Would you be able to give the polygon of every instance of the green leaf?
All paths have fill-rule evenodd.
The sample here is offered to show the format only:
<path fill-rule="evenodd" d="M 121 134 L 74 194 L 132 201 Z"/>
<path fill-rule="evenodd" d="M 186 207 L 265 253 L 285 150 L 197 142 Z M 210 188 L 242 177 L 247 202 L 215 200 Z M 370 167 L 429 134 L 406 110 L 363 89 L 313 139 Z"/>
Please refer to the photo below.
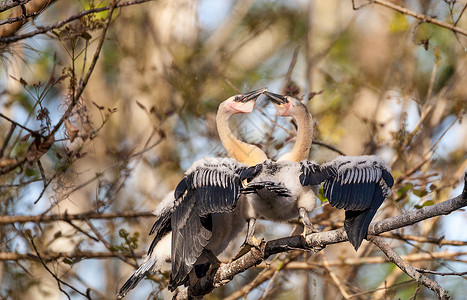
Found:
<path fill-rule="evenodd" d="M 421 198 L 422 197 L 426 196 L 428 193 L 428 191 L 424 190 L 416 190 L 416 189 L 412 191 L 415 196 L 416 194 L 416 196 Z"/>
<path fill-rule="evenodd" d="M 397 193 L 399 197 L 403 195 L 406 195 L 409 190 L 413 189 L 414 185 L 411 183 L 407 183 L 407 184 L 398 189 Z"/>
<path fill-rule="evenodd" d="M 431 200 L 427 200 L 429 201 L 426 201 L 421 205 L 418 204 L 414 206 L 416 209 L 420 209 L 426 206 L 430 206 L 434 204 L 435 203 Z"/>

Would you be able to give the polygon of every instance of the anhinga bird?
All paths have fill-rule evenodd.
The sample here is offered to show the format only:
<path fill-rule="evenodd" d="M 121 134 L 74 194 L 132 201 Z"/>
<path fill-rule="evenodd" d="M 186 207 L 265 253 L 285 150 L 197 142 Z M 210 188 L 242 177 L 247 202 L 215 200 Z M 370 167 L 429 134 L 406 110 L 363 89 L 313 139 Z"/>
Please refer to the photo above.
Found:
<path fill-rule="evenodd" d="M 321 166 L 313 162 L 303 160 L 308 157 L 312 140 L 312 118 L 305 105 L 296 99 L 291 97 L 265 92 L 268 97 L 273 101 L 278 114 L 282 116 L 291 116 L 297 123 L 298 130 L 296 143 L 291 151 L 281 156 L 277 162 L 267 161 L 250 168 L 244 174 L 247 180 L 247 185 L 242 192 L 248 194 L 248 200 L 254 210 L 267 219 L 274 220 L 288 220 L 299 215 L 305 227 L 304 234 L 310 234 L 313 230 L 312 225 L 308 215 L 316 206 L 319 184 L 324 181 L 323 190 L 331 205 L 339 209 L 344 208 L 346 216 L 344 226 L 350 241 L 356 250 L 366 236 L 369 224 L 385 198 L 390 194 L 393 184 L 393 180 L 390 169 L 382 160 L 375 156 L 343 156 Z M 254 229 L 249 227 L 247 235 L 251 239 Z"/>
<path fill-rule="evenodd" d="M 122 298 L 144 278 L 146 272 L 159 269 L 164 262 L 172 260 L 172 271 L 168 289 L 172 291 L 178 286 L 184 283 L 193 268 L 200 278 L 205 274 L 211 263 L 218 264 L 217 256 L 225 249 L 233 238 L 242 230 L 245 223 L 245 218 L 241 216 L 243 208 L 249 204 L 241 199 L 237 206 L 238 197 L 229 195 L 229 200 L 223 199 L 233 205 L 224 207 L 220 210 L 213 208 L 208 201 L 213 201 L 215 208 L 215 201 L 209 197 L 209 190 L 216 191 L 220 189 L 227 189 L 228 183 L 221 180 L 224 173 L 234 176 L 229 170 L 229 165 L 233 165 L 243 168 L 263 162 L 267 158 L 265 153 L 256 146 L 248 144 L 237 139 L 230 129 L 229 120 L 232 115 L 240 113 L 249 113 L 253 110 L 256 99 L 268 89 L 262 88 L 251 92 L 230 97 L 219 105 L 216 119 L 218 132 L 222 143 L 228 155 L 236 160 L 230 159 L 212 158 L 197 160 L 186 173 L 186 175 L 173 194 L 169 195 L 160 203 L 156 209 L 157 220 L 148 234 L 156 234 L 151 244 L 145 261 L 126 282 L 118 292 L 117 297 Z M 215 177 L 199 178 L 199 172 Z M 228 194 L 226 190 L 222 195 Z"/>
<path fill-rule="evenodd" d="M 321 165 L 306 160 L 299 163 L 288 161 L 268 161 L 243 171 L 242 180 L 246 180 L 246 185 L 241 192 L 248 195 L 248 199 L 256 211 L 260 211 L 262 216 L 271 220 L 288 220 L 300 215 L 305 226 L 304 235 L 312 232 L 311 222 L 308 217 L 308 213 L 315 208 L 317 197 L 317 189 L 320 183 L 324 182 L 323 191 L 332 206 L 345 210 L 345 218 L 344 227 L 350 242 L 357 250 L 367 234 L 369 224 L 384 200 L 390 193 L 394 182 L 388 166 L 379 158 L 375 156 L 341 156 L 328 163 Z"/>

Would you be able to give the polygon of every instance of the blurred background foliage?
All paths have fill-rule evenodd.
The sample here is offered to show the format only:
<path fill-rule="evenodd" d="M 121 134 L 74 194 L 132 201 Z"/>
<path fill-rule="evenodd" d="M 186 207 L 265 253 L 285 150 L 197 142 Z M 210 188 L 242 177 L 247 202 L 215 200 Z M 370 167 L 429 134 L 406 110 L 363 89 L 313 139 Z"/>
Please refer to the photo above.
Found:
<path fill-rule="evenodd" d="M 0 158 L 0 210 L 2 215 L 29 215 L 92 212 L 152 211 L 166 194 L 174 188 L 192 162 L 204 156 L 226 155 L 217 137 L 215 116 L 218 104 L 232 95 L 266 86 L 273 92 L 292 92 L 309 106 L 315 121 L 314 140 L 322 143 L 313 146 L 310 158 L 322 163 L 339 155 L 332 147 L 348 155 L 377 154 L 391 164 L 396 182 L 393 194 L 378 214 L 379 219 L 443 201 L 459 193 L 462 176 L 467 166 L 467 129 L 463 120 L 467 103 L 467 37 L 377 5 L 368 5 L 353 11 L 351 1 L 193 0 L 159 0 L 115 9 L 99 58 L 84 92 L 67 120 L 47 146 L 46 139 L 72 102 L 74 94 L 88 71 L 108 16 L 107 11 L 87 15 L 47 33 L 1 45 L 0 104 L 0 142 L 3 146 Z M 45 223 L 18 223 L 0 226 L 1 252 L 35 253 L 32 239 L 39 252 L 114 251 L 126 254 L 146 251 L 151 240 L 147 235 L 154 218 L 116 219 Z M 113 298 L 119 288 L 133 271 L 134 259 L 62 259 L 47 263 L 52 272 L 84 294 L 88 288 L 93 299 Z M 302 254 L 295 259 L 316 267 L 306 271 L 286 270 L 249 293 L 248 299 L 335 299 L 340 293 L 321 264 L 322 255 Z M 422 299 L 435 297 L 429 290 L 421 289 L 397 268 L 389 264 L 332 267 L 352 294 L 362 293 L 361 299 L 382 297 L 408 299 L 417 291 Z M 274 109 L 260 97 L 255 111 L 247 116 L 234 116 L 231 126 L 242 139 L 261 146 L 272 159 L 291 148 L 295 130 L 290 120 L 276 118 Z M 0 265 L 0 299 L 65 299 L 55 280 L 40 262 L 29 260 L 5 260 Z M 400 233 L 467 241 L 465 212 L 457 212 L 447 217 L 432 219 L 405 229 Z M 80 11 L 107 6 L 110 1 L 56 1 L 34 20 L 23 25 L 16 34 L 23 34 L 67 18 Z M 461 17 L 466 1 L 407 0 L 394 3 L 467 29 L 467 16 Z M 132 299 L 170 297 L 164 289 L 168 274 L 164 273 L 143 282 L 127 298 Z M 376 255 L 378 251 L 368 242 L 356 254 L 347 242 L 323 250 L 330 261 Z M 461 248 L 393 239 L 390 244 L 401 254 L 430 253 Z M 227 286 L 217 290 L 206 299 L 223 299 L 251 281 L 262 270 L 254 269 L 244 273 Z M 413 262 L 414 266 L 428 269 L 458 271 L 465 270 L 465 256 L 456 263 L 442 258 Z M 434 277 L 456 300 L 466 293 L 464 276 Z M 268 239 L 288 235 L 293 226 L 262 222 L 257 231 Z M 343 215 L 325 206 L 314 215 L 316 223 L 327 219 L 342 221 Z M 230 258 L 244 239 L 240 236 L 223 259 Z M 61 284 L 70 297 L 78 299 L 84 296 Z M 35 140 L 46 152 L 30 149 Z M 36 155 L 40 158 L 25 161 L 26 155 Z M 7 11 L 1 14 L 2 19 L 9 17 Z"/>

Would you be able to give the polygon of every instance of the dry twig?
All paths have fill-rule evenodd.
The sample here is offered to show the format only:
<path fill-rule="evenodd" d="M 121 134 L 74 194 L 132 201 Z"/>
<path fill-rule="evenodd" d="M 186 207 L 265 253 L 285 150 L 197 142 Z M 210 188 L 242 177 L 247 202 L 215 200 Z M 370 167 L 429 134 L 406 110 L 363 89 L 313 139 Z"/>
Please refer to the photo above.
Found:
<path fill-rule="evenodd" d="M 368 238 L 372 242 L 388 257 L 390 261 L 397 265 L 400 269 L 419 283 L 425 286 L 434 291 L 439 299 L 448 299 L 450 298 L 446 290 L 443 288 L 436 282 L 419 273 L 416 269 L 411 266 L 398 255 L 382 238 L 372 236 Z"/>

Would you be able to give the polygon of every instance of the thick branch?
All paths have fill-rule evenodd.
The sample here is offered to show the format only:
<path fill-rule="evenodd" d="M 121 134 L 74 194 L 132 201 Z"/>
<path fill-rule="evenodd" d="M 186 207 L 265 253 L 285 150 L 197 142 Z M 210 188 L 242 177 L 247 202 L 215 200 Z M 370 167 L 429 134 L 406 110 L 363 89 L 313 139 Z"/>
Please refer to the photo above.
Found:
<path fill-rule="evenodd" d="M 258 249 L 254 248 L 239 259 L 230 263 L 221 265 L 217 271 L 209 278 L 206 277 L 201 280 L 193 287 L 193 291 L 198 295 L 206 294 L 213 290 L 213 286 L 219 286 L 224 285 L 230 281 L 234 276 L 260 263 L 273 254 L 297 249 L 308 250 L 318 247 L 324 247 L 327 245 L 342 242 L 347 240 L 347 236 L 343 228 L 326 232 L 309 234 L 305 239 L 302 235 L 288 237 L 270 241 L 264 244 Z M 446 215 L 454 211 L 467 205 L 467 197 L 458 196 L 449 200 L 395 217 L 372 223 L 369 228 L 369 234 L 374 235 L 411 225 L 426 219 L 442 215 Z"/>
<path fill-rule="evenodd" d="M 368 234 L 371 235 L 376 235 L 396 229 L 412 225 L 423 220 L 442 215 L 446 215 L 454 211 L 467 205 L 467 198 L 463 198 L 462 196 L 458 196 L 451 199 L 431 206 L 427 206 L 417 210 L 391 218 L 371 223 L 369 227 Z M 308 235 L 306 239 L 309 247 L 323 246 L 341 242 L 348 240 L 346 233 L 343 228 L 336 230 Z"/>

